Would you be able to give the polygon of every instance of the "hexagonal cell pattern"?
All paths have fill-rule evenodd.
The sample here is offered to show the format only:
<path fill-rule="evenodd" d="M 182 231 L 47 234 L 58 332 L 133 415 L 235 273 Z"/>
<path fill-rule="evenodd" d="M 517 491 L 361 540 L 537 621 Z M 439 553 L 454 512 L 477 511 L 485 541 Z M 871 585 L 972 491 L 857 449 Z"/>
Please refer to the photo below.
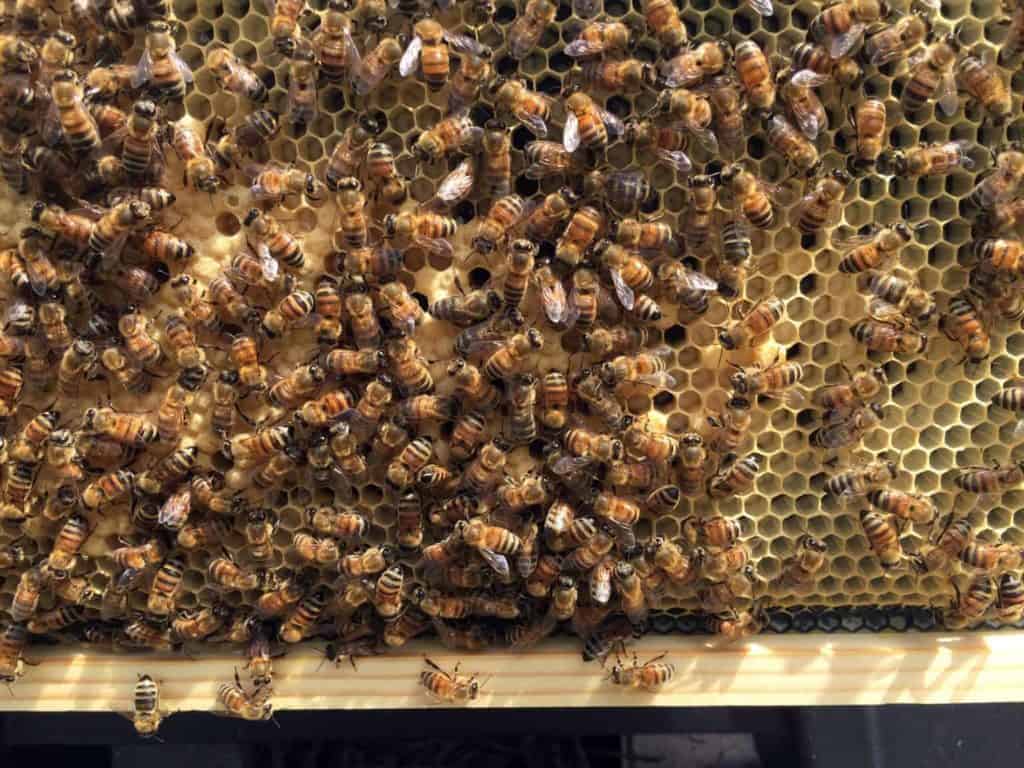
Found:
<path fill-rule="evenodd" d="M 929 325 L 927 354 L 900 356 L 868 352 L 850 336 L 850 327 L 868 311 L 855 276 L 839 272 L 841 253 L 826 234 L 906 222 L 917 231 L 897 260 L 948 311 L 950 297 L 967 286 L 972 231 L 959 212 L 976 179 L 966 168 L 919 180 L 872 171 L 850 184 L 833 230 L 803 237 L 795 227 L 802 187 L 751 113 L 747 118 L 745 167 L 767 183 L 780 185 L 774 226 L 752 232 L 755 260 L 735 302 L 715 296 L 707 313 L 698 317 L 664 303 L 662 317 L 649 327 L 653 345 L 664 342 L 672 387 L 624 387 L 617 394 L 627 414 L 676 438 L 705 426 L 725 406 L 734 365 L 764 368 L 781 359 L 801 365 L 805 391 L 844 381 L 844 369 L 884 365 L 886 392 L 881 422 L 850 449 L 820 450 L 809 442 L 821 424 L 821 410 L 771 394 L 753 397 L 750 430 L 735 449 L 755 454 L 760 466 L 749 493 L 727 499 L 685 498 L 671 514 L 659 517 L 645 507 L 636 528 L 638 546 L 658 536 L 685 543 L 689 520 L 722 515 L 738 524 L 753 566 L 756 593 L 784 610 L 772 613 L 769 626 L 776 631 L 931 626 L 926 615 L 885 612 L 885 606 L 933 605 L 951 595 L 949 577 L 884 569 L 858 517 L 865 501 L 824 494 L 829 476 L 872 459 L 891 458 L 902 468 L 891 489 L 923 494 L 935 504 L 938 520 L 966 513 L 979 543 L 1024 545 L 1017 490 L 993 501 L 963 492 L 952 482 L 958 467 L 1017 462 L 1019 440 L 1010 414 L 988 405 L 1007 379 L 1020 374 L 1024 336 L 1010 319 L 995 321 L 988 357 L 965 365 L 961 348 Z M 294 544 L 296 535 L 312 533 L 309 510 L 326 504 L 361 515 L 368 525 L 361 542 L 342 541 L 341 555 L 379 544 L 395 547 L 400 517 L 395 493 L 383 483 L 381 458 L 369 455 L 368 482 L 321 483 L 311 468 L 312 455 L 290 459 L 276 492 L 263 492 L 266 469 L 238 469 L 218 454 L 221 440 L 209 430 L 210 398 L 206 389 L 196 399 L 182 438 L 202 451 L 201 467 L 223 473 L 224 483 L 256 506 L 268 506 L 279 521 L 265 557 L 254 558 L 246 519 L 228 518 L 218 544 L 242 567 L 260 575 L 261 583 L 335 586 L 331 569 L 313 567 Z M 309 124 L 288 126 L 254 155 L 324 176 L 333 150 L 360 113 L 384 116 L 381 136 L 409 181 L 410 205 L 430 203 L 457 160 L 419 163 L 411 147 L 447 113 L 448 94 L 393 74 L 365 97 L 322 82 Z M 268 104 L 286 119 L 294 69 L 270 42 L 270 21 L 261 3 L 174 0 L 180 56 L 195 69 L 195 84 L 184 101 L 185 120 L 203 134 L 212 121 L 234 128 L 254 111 L 254 104 L 221 88 L 205 62 L 213 48 L 226 46 L 253 70 L 269 91 Z M 524 10 L 509 0 L 498 0 L 494 18 L 481 23 L 471 2 L 437 16 L 444 26 L 493 46 L 493 71 L 554 97 L 573 86 L 579 70 L 562 50 L 586 26 L 565 2 L 526 57 L 514 58 L 506 38 Z M 861 93 L 884 102 L 888 115 L 885 144 L 903 153 L 922 143 L 969 142 L 971 163 L 984 164 L 982 148 L 1021 138 L 1023 121 L 983 121 L 977 105 L 962 97 L 963 110 L 954 119 L 929 105 L 905 115 L 899 99 L 909 77 L 903 62 L 869 69 Z M 247 242 L 242 222 L 253 204 L 242 169 L 231 170 L 231 186 L 211 198 L 170 183 L 185 217 L 175 231 L 198 249 L 187 271 L 207 287 Z M 776 4 L 774 17 L 761 18 L 744 4 L 693 2 L 681 14 L 692 40 L 752 38 L 775 64 L 787 58 L 820 10 L 811 0 Z M 426 304 L 504 278 L 506 267 L 499 257 L 455 260 L 418 248 L 406 248 L 395 276 Z M 612 141 L 605 158 L 610 169 L 641 168 L 655 192 L 643 213 L 684 234 L 690 231 L 694 192 L 688 178 L 624 141 Z M 124 535 L 136 542 L 147 529 L 137 524 L 154 504 L 143 497 L 132 505 L 114 505 L 95 525 L 72 575 L 110 598 L 121 571 L 108 554 Z M 292 195 L 273 213 L 301 238 L 308 262 L 299 283 L 313 289 L 307 276 L 335 270 L 338 220 L 334 206 L 313 206 L 301 195 Z M 179 607 L 191 609 L 220 602 L 241 613 L 253 607 L 260 590 L 223 588 L 209 581 L 211 562 L 220 551 L 187 552 Z M 715 340 L 741 309 L 774 295 L 784 314 L 763 346 L 723 355 Z M 819 89 L 830 123 L 816 142 L 823 172 L 845 167 L 853 138 L 844 123 L 849 94 L 830 83 Z M 996 12 L 987 2 L 943 4 L 941 24 L 961 24 L 962 42 L 999 47 L 1007 29 L 975 21 Z M 0 549 L 18 540 L 26 558 L 37 560 L 52 548 L 60 526 L 35 512 L 27 523 L 3 520 Z M 573 371 L 599 361 L 533 314 L 529 320 L 544 329 L 546 341 L 535 371 Z M 451 359 L 453 326 L 430 317 L 413 334 L 438 381 L 438 394 L 453 393 L 439 365 Z M 656 631 L 692 631 L 702 584 L 670 587 L 655 607 L 681 610 L 651 619 Z M 275 379 L 307 361 L 312 332 L 299 330 L 300 343 L 266 342 L 259 351 Z M 565 179 L 527 179 L 523 149 L 533 137 L 522 126 L 511 132 L 515 192 L 539 196 L 557 191 Z M 599 104 L 620 118 L 645 115 L 658 104 L 655 89 L 610 93 L 590 88 Z M 474 194 L 458 205 L 455 251 L 468 253 L 491 199 Z M 828 547 L 823 567 L 802 584 L 784 577 L 807 534 Z M 928 552 L 931 525 L 899 525 L 898 543 L 909 556 Z M 117 407 L 133 412 L 153 411 L 171 382 L 156 379 L 150 396 L 117 395 Z M 642 4 L 604 0 L 606 16 L 643 31 Z M 520 478 L 537 468 L 544 454 L 530 446 L 509 453 L 509 475 Z M 408 584 L 432 580 L 417 555 L 395 548 Z M 720 178 L 722 159 L 690 141 L 696 170 Z M 470 113 L 479 126 L 499 111 L 486 87 Z M 272 406 L 250 403 L 241 407 L 247 421 L 270 425 L 277 417 Z M 639 33 L 632 53 L 643 63 L 657 60 L 659 42 Z M 5 222 L 28 218 L 24 202 L 7 195 L 1 202 Z M 714 221 L 723 222 L 739 201 L 723 183 Z M 153 569 L 130 592 L 129 607 L 144 610 Z M 75 418 L 102 396 L 88 384 L 86 402 L 62 406 L 62 418 Z M 422 425 L 445 459 L 450 425 Z M 145 310 L 152 319 L 177 309 L 167 290 Z M 844 614 L 797 610 L 797 606 L 880 605 Z M 706 269 L 717 259 L 698 248 L 686 255 L 688 265 Z M 566 120 L 562 100 L 557 98 L 548 124 L 556 134 Z M 0 607 L 9 612 L 18 579 L 4 580 Z M 90 618 L 106 617 L 106 598 L 86 603 Z M 218 366 L 227 359 L 227 350 L 211 343 L 206 356 Z M 407 32 L 407 19 L 393 13 L 387 33 Z M 952 570 L 961 589 L 972 572 L 958 563 Z M 614 305 L 601 323 L 620 324 L 622 315 Z M 320 24 L 322 2 L 300 24 Z M 339 596 L 324 615 L 347 614 Z M 426 546 L 446 533 L 426 525 Z M 1020 113 L 1020 88 L 1015 88 L 1011 113 Z M 536 306 L 538 293 L 531 286 L 524 306 Z M 48 592 L 39 611 L 59 604 Z M 216 520 L 200 510 L 192 523 Z M 357 39 L 364 53 L 375 40 Z"/>

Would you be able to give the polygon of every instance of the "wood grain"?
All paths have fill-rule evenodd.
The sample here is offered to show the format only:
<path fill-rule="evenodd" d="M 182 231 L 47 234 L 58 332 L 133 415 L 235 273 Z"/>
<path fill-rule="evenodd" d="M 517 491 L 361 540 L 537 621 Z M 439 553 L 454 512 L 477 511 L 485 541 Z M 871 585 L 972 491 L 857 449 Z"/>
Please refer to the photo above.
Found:
<path fill-rule="evenodd" d="M 275 708 L 280 709 L 400 709 L 433 707 L 417 682 L 425 653 L 446 669 L 462 658 L 462 671 L 488 678 L 475 707 L 563 707 L 848 705 L 853 704 L 1003 702 L 1024 700 L 1024 633 L 943 634 L 770 636 L 746 645 L 711 647 L 707 638 L 646 639 L 637 648 L 641 661 L 667 650 L 677 670 L 677 683 L 657 695 L 620 690 L 606 681 L 599 665 L 582 663 L 577 642 L 556 640 L 526 653 L 493 652 L 472 656 L 441 653 L 429 643 L 414 643 L 398 653 L 358 661 L 358 670 L 324 663 L 311 646 L 300 649 L 275 662 Z M 24 676 L 12 686 L 12 696 L 0 696 L 0 711 L 127 711 L 136 676 L 144 671 L 161 681 L 164 710 L 217 710 L 216 687 L 245 662 L 239 656 L 207 654 L 195 660 L 147 655 L 75 653 L 56 649 L 35 652 Z"/>

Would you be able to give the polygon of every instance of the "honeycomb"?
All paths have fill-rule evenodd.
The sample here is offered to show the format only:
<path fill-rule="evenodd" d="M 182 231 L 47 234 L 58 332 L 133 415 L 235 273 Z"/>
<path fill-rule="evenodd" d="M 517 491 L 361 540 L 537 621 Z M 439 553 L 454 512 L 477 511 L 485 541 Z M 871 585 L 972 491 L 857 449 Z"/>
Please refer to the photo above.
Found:
<path fill-rule="evenodd" d="M 1009 490 L 989 500 L 961 492 L 953 483 L 956 467 L 1020 460 L 1012 417 L 988 404 L 1005 379 L 1023 372 L 1024 333 L 1015 321 L 993 328 L 991 356 L 976 365 L 963 365 L 961 348 L 931 327 L 927 354 L 903 358 L 866 352 L 847 333 L 853 321 L 866 315 L 867 299 L 856 291 L 856 279 L 837 270 L 841 255 L 824 232 L 802 237 L 792 223 L 797 201 L 781 206 L 775 227 L 751 231 L 756 264 L 739 297 L 750 302 L 775 295 L 786 311 L 768 343 L 751 353 L 722 355 L 716 336 L 735 306 L 716 297 L 701 318 L 681 317 L 673 305 L 656 327 L 672 351 L 668 371 L 677 383 L 670 391 L 633 387 L 620 393 L 629 413 L 681 436 L 721 409 L 729 394 L 730 363 L 768 362 L 780 355 L 803 366 L 806 391 L 843 380 L 842 366 L 883 365 L 890 391 L 882 423 L 853 451 L 840 451 L 840 467 L 871 457 L 897 456 L 902 470 L 892 487 L 930 496 L 941 516 L 966 511 L 979 541 L 1024 546 L 1024 490 Z M 950 601 L 950 579 L 942 573 L 885 572 L 864 535 L 857 506 L 824 494 L 830 456 L 807 441 L 818 424 L 816 412 L 767 396 L 757 401 L 745 449 L 762 458 L 752 492 L 718 501 L 685 498 L 673 514 L 639 521 L 635 532 L 641 545 L 656 536 L 679 540 L 685 518 L 720 514 L 738 522 L 769 606 L 774 630 L 930 627 L 927 608 Z M 945 308 L 950 296 L 967 286 L 971 224 L 961 217 L 961 205 L 975 185 L 976 174 L 962 170 L 921 180 L 870 172 L 851 183 L 836 227 L 858 230 L 870 224 L 927 224 L 901 252 L 900 262 Z M 328 156 L 357 115 L 373 110 L 387 116 L 382 140 L 396 153 L 398 170 L 409 179 L 410 207 L 427 204 L 459 158 L 419 166 L 409 151 L 417 136 L 447 114 L 447 91 L 431 92 L 420 79 L 390 77 L 367 97 L 357 99 L 333 85 L 319 88 L 317 114 L 303 130 L 287 127 L 257 153 L 262 161 L 275 161 L 323 176 Z M 184 99 L 182 120 L 201 133 L 217 117 L 233 125 L 254 108 L 250 102 L 222 90 L 204 60 L 214 45 L 225 45 L 269 86 L 269 108 L 286 113 L 289 62 L 274 49 L 263 0 L 172 0 L 179 54 L 195 73 L 195 86 Z M 345 491 L 316 487 L 300 469 L 265 497 L 280 518 L 268 567 L 280 580 L 303 576 L 328 586 L 335 577 L 303 566 L 291 546 L 294 533 L 310 531 L 304 511 L 310 505 L 339 504 L 363 515 L 371 524 L 362 542 L 372 545 L 395 542 L 396 501 L 378 475 Z M 1002 126 L 984 121 L 973 102 L 961 98 L 961 111 L 949 117 L 929 106 L 905 115 L 898 102 L 906 67 L 897 64 L 869 69 L 861 87 L 864 96 L 884 100 L 888 110 L 887 143 L 895 149 L 950 140 L 972 141 L 976 163 L 985 163 L 984 148 L 1024 138 L 1021 71 L 1012 72 L 1013 116 Z M 515 2 L 498 0 L 492 21 L 480 24 L 469 2 L 437 15 L 447 29 L 472 31 L 495 51 L 493 67 L 500 76 L 518 75 L 539 91 L 556 97 L 567 84 L 573 63 L 561 50 L 586 24 L 564 1 L 534 50 L 517 62 L 503 46 L 511 25 L 523 10 Z M 197 248 L 186 270 L 208 285 L 246 242 L 241 222 L 252 204 L 243 184 L 210 196 L 181 186 L 178 160 L 169 154 L 168 186 L 177 196 L 175 233 Z M 809 0 L 776 3 L 774 16 L 762 17 L 739 0 L 695 0 L 680 12 L 692 40 L 752 38 L 778 66 L 803 39 L 819 7 Z M 422 304 L 486 283 L 504 270 L 502 258 L 452 260 L 414 248 L 405 251 L 399 278 Z M 659 195 L 646 214 L 682 231 L 690 197 L 685 177 L 621 141 L 606 152 L 611 169 L 642 168 Z M 303 243 L 310 275 L 333 270 L 335 206 L 312 207 L 292 195 L 274 212 Z M 102 593 L 120 573 L 109 554 L 120 536 L 137 538 L 127 504 L 105 510 L 74 574 Z M 210 392 L 207 386 L 196 396 L 182 440 L 201 449 L 201 465 L 223 472 L 227 487 L 257 498 L 251 471 L 230 467 L 209 427 Z M 943 2 L 939 24 L 957 25 L 961 42 L 997 50 L 1007 35 L 994 2 Z M 206 568 L 217 552 L 188 552 L 179 609 L 224 604 L 236 610 L 254 605 L 260 591 L 214 589 Z M 844 167 L 851 140 L 842 91 L 830 84 L 820 89 L 830 128 L 818 141 L 825 171 Z M 808 585 L 786 589 L 776 580 L 805 532 L 827 543 L 828 561 Z M 452 326 L 428 316 L 413 336 L 434 368 L 439 395 L 451 394 L 453 384 L 438 370 L 452 358 Z M 691 612 L 700 607 L 693 588 L 669 588 L 651 622 L 655 631 L 692 631 L 703 624 Z M 25 525 L 4 521 L 0 549 L 17 540 L 34 559 L 51 550 L 57 527 L 35 516 Z M 757 131 L 747 131 L 747 166 L 767 182 L 793 185 L 786 164 Z M 578 340 L 545 327 L 546 344 L 535 369 L 564 371 L 586 364 Z M 534 138 L 521 126 L 512 130 L 514 191 L 525 197 L 557 191 L 564 181 L 524 177 L 523 147 Z M 287 344 L 270 342 L 263 351 L 278 375 L 308 361 L 313 332 L 303 328 Z M 488 202 L 473 196 L 457 205 L 456 254 L 465 251 Z M 603 96 L 603 103 L 615 116 L 642 115 L 655 106 L 656 90 Z M 7 243 L 29 222 L 30 200 L 5 191 L 0 208 Z M 113 398 L 119 410 L 152 413 L 169 383 L 157 380 L 152 394 L 138 398 L 119 390 Z M 90 384 L 78 404 L 62 404 L 61 421 L 76 424 L 85 409 L 107 401 L 106 387 Z M 643 30 L 641 1 L 604 0 L 603 14 Z M 520 477 L 538 464 L 537 452 L 521 446 L 510 453 L 510 473 Z M 239 564 L 250 565 L 240 520 L 222 543 Z M 920 552 L 930 533 L 926 526 L 906 526 L 900 540 L 907 553 Z M 695 165 L 709 175 L 721 172 L 723 161 L 698 147 L 690 147 Z M 657 42 L 641 34 L 632 55 L 650 63 L 658 58 Z M 145 310 L 152 319 L 177 308 L 166 290 Z M 0 612 L 9 610 L 19 575 L 8 572 L 0 596 Z M 470 111 L 479 126 L 495 113 L 486 95 Z M 52 393 L 27 393 L 23 402 L 36 409 L 50 405 Z M 146 585 L 132 592 L 130 609 L 145 610 Z M 206 355 L 216 365 L 226 360 L 226 350 L 211 344 Z M 423 578 L 414 558 L 403 557 L 411 582 Z M 59 597 L 46 591 L 39 612 L 59 606 Z M 559 101 L 550 122 L 559 130 L 565 116 Z M 390 31 L 399 32 L 407 22 L 395 15 Z M 311 11 L 324 12 L 324 0 L 310 0 Z"/>

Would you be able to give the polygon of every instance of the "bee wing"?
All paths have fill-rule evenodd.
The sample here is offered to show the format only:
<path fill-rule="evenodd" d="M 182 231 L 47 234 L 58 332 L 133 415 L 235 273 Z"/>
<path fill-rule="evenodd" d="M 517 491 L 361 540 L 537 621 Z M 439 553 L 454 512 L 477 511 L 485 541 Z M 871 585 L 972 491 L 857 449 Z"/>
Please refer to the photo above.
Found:
<path fill-rule="evenodd" d="M 874 297 L 870 300 L 868 309 L 870 317 L 881 322 L 899 325 L 904 325 L 906 321 L 904 316 L 898 307 L 878 297 Z"/>
<path fill-rule="evenodd" d="M 647 374 L 639 376 L 634 379 L 630 379 L 630 382 L 646 384 L 656 388 L 665 389 L 671 389 L 675 387 L 677 383 L 675 378 L 667 372 L 658 372 L 660 373 Z"/>
<path fill-rule="evenodd" d="M 602 564 L 592 570 L 589 577 L 590 587 L 590 593 L 593 601 L 601 605 L 606 604 L 611 598 L 611 579 L 607 567 Z"/>
<path fill-rule="evenodd" d="M 422 47 L 422 39 L 418 36 L 414 36 L 402 56 L 399 63 L 399 73 L 402 77 L 406 77 L 414 71 L 417 65 Z"/>
<path fill-rule="evenodd" d="M 829 52 L 832 59 L 839 59 L 845 57 L 858 46 L 863 36 L 865 26 L 860 23 L 854 23 L 848 31 L 834 37 L 830 40 L 829 47 Z"/>
<path fill-rule="evenodd" d="M 750 0 L 750 5 L 757 13 L 763 17 L 769 17 L 774 15 L 774 8 L 771 0 Z"/>
<path fill-rule="evenodd" d="M 591 41 L 578 39 L 571 42 L 565 46 L 564 51 L 565 55 L 575 58 L 597 55 L 604 51 L 605 47 L 603 41 Z"/>
<path fill-rule="evenodd" d="M 621 136 L 624 132 L 625 128 L 623 123 L 620 118 L 600 107 L 596 107 L 599 115 L 607 130 L 617 136 Z"/>
<path fill-rule="evenodd" d="M 461 54 L 471 54 L 475 56 L 479 56 L 484 52 L 484 47 L 475 39 L 467 35 L 454 33 L 445 31 L 444 35 L 444 39 L 451 50 Z"/>
<path fill-rule="evenodd" d="M 574 112 L 568 112 L 566 118 L 563 135 L 563 145 L 567 151 L 574 152 L 580 145 L 579 122 Z"/>
<path fill-rule="evenodd" d="M 939 108 L 945 115 L 950 116 L 954 115 L 957 111 L 959 107 L 959 98 L 956 86 L 954 73 L 948 71 L 940 80 L 937 92 L 937 100 Z"/>
<path fill-rule="evenodd" d="M 34 260 L 24 260 L 23 262 L 28 276 L 31 289 L 36 296 L 45 296 L 48 286 L 46 276 L 41 273 Z"/>
<path fill-rule="evenodd" d="M 547 135 L 547 127 L 544 121 L 539 115 L 533 114 L 518 106 L 512 110 L 514 116 L 528 128 L 535 136 L 543 138 Z"/>
<path fill-rule="evenodd" d="M 566 330 L 572 329 L 575 325 L 581 314 L 580 310 L 575 300 L 575 287 L 570 295 L 568 308 L 565 317 L 564 323 Z"/>
<path fill-rule="evenodd" d="M 686 287 L 694 290 L 709 291 L 717 290 L 719 283 L 706 275 L 696 271 L 688 269 L 684 269 L 680 276 L 682 284 Z"/>
<path fill-rule="evenodd" d="M 189 65 L 175 52 L 170 52 L 169 56 L 172 62 L 179 72 L 186 83 L 190 84 L 194 82 L 194 75 Z"/>
<path fill-rule="evenodd" d="M 552 324 L 559 325 L 569 317 L 569 306 L 565 288 L 559 279 L 553 279 L 541 287 L 540 295 L 543 308 L 547 317 Z"/>
<path fill-rule="evenodd" d="M 658 148 L 655 153 L 659 159 L 680 173 L 690 173 L 693 167 L 690 159 L 684 151 L 680 150 L 670 150 Z"/>
<path fill-rule="evenodd" d="M 869 233 L 858 233 L 843 235 L 834 234 L 831 240 L 832 246 L 839 249 L 849 250 L 871 242 L 875 239 L 877 233 L 871 232 Z"/>
<path fill-rule="evenodd" d="M 141 55 L 131 78 L 131 86 L 136 89 L 140 88 L 150 80 L 152 75 L 153 62 L 148 47 Z"/>
<path fill-rule="evenodd" d="M 53 147 L 59 144 L 62 139 L 62 129 L 59 117 L 59 110 L 55 102 L 51 100 L 49 108 L 43 120 L 42 133 L 43 142 L 48 146 Z"/>
<path fill-rule="evenodd" d="M 1012 431 L 1012 436 L 1017 439 L 1024 436 L 1024 419 L 1020 419 L 1014 427 Z"/>
<path fill-rule="evenodd" d="M 569 455 L 565 455 L 556 460 L 552 466 L 552 470 L 555 474 L 562 475 L 566 475 L 574 473 L 583 469 L 591 465 L 594 461 L 587 457 L 578 457 Z"/>
<path fill-rule="evenodd" d="M 797 72 L 791 77 L 791 83 L 800 87 L 818 87 L 826 84 L 832 81 L 831 76 L 818 73 L 812 70 L 804 69 Z"/>
<path fill-rule="evenodd" d="M 347 27 L 343 33 L 343 42 L 347 66 L 352 71 L 359 71 L 362 66 L 362 58 L 357 45 L 351 34 L 351 28 Z"/>
<path fill-rule="evenodd" d="M 687 128 L 694 135 L 698 142 L 705 150 L 714 155 L 718 153 L 719 149 L 717 138 L 713 132 L 707 128 L 703 128 L 691 125 Z"/>
<path fill-rule="evenodd" d="M 818 116 L 812 108 L 810 108 L 801 101 L 797 101 L 793 107 L 793 114 L 796 124 L 806 137 L 813 141 L 816 139 L 822 127 Z"/>
<path fill-rule="evenodd" d="M 478 339 L 469 344 L 466 351 L 468 355 L 479 355 L 485 358 L 490 356 L 504 346 L 504 342 L 497 339 Z"/>
<path fill-rule="evenodd" d="M 431 238 L 419 235 L 413 237 L 413 242 L 434 254 L 442 256 L 452 257 L 453 253 L 453 246 L 446 238 Z"/>
<path fill-rule="evenodd" d="M 665 85 L 671 88 L 684 87 L 691 85 L 699 81 L 703 74 L 696 57 L 685 52 L 664 63 L 660 67 L 660 74 Z"/>
<path fill-rule="evenodd" d="M 507 558 L 503 555 L 486 548 L 480 548 L 478 551 L 485 562 L 496 572 L 503 577 L 510 577 L 510 568 Z"/>
<path fill-rule="evenodd" d="M 879 67 L 896 60 L 905 53 L 901 46 L 893 46 L 885 47 L 879 46 L 871 55 L 869 59 L 870 63 L 874 66 Z M 920 54 L 914 54 L 910 60 L 912 69 L 920 59 L 916 57 Z"/>
<path fill-rule="evenodd" d="M 635 305 L 635 294 L 633 290 L 624 280 L 620 271 L 615 268 L 610 268 L 609 272 L 615 291 L 616 295 L 625 310 L 632 310 Z"/>
<path fill-rule="evenodd" d="M 191 494 L 186 491 L 172 496 L 163 504 L 158 514 L 158 524 L 165 527 L 175 529 L 180 528 L 183 523 L 188 517 L 190 511 L 191 499 Z"/>
<path fill-rule="evenodd" d="M 458 202 L 466 197 L 471 191 L 475 182 L 475 163 L 473 159 L 467 157 L 442 181 L 437 190 L 436 198 L 443 203 L 450 205 Z"/>

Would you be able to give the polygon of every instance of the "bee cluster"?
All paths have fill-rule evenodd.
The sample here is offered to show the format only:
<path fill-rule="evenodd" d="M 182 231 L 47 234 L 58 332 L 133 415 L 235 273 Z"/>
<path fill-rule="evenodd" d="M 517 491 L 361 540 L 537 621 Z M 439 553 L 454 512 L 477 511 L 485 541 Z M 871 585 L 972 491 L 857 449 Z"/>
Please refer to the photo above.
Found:
<path fill-rule="evenodd" d="M 25 1 L 1 33 L 0 160 L 11 228 L 6 235 L 0 410 L 6 433 L 0 494 L 5 623 L 0 639 L 0 680 L 15 680 L 29 636 L 72 637 L 95 645 L 170 650 L 195 642 L 245 644 L 251 685 L 225 683 L 221 702 L 238 717 L 269 718 L 272 654 L 299 641 L 326 637 L 333 660 L 372 654 L 430 632 L 449 648 L 528 647 L 562 628 L 578 635 L 590 660 L 641 634 L 661 608 L 695 608 L 710 631 L 737 640 L 764 629 L 768 605 L 925 602 L 956 592 L 950 626 L 1021 617 L 1020 532 L 1008 512 L 1024 466 L 1002 467 L 1018 429 L 994 427 L 976 405 L 974 388 L 1005 410 L 1024 411 L 1024 385 L 1003 370 L 1020 350 L 1020 197 L 1019 102 L 1005 81 L 1024 49 L 1020 11 L 985 27 L 953 7 L 890 8 L 876 0 L 679 8 L 671 0 L 463 3 L 279 0 L 264 12 L 242 1 L 74 0 L 65 18 Z M 671 674 L 670 664 L 618 667 L 622 684 L 646 687 Z M 432 669 L 423 684 L 469 696 L 470 679 Z M 994 429 L 983 462 L 941 486 L 936 468 L 964 467 Z M 1006 508 L 970 507 L 952 486 L 967 494 L 1006 492 Z M 145 712 L 158 711 L 153 681 L 139 680 Z M 960 270 L 953 262 L 972 225 L 977 236 Z M 901 490 L 896 452 L 915 489 Z M 963 110 L 975 144 L 952 119 Z M 940 380 L 960 375 L 947 398 Z"/>

